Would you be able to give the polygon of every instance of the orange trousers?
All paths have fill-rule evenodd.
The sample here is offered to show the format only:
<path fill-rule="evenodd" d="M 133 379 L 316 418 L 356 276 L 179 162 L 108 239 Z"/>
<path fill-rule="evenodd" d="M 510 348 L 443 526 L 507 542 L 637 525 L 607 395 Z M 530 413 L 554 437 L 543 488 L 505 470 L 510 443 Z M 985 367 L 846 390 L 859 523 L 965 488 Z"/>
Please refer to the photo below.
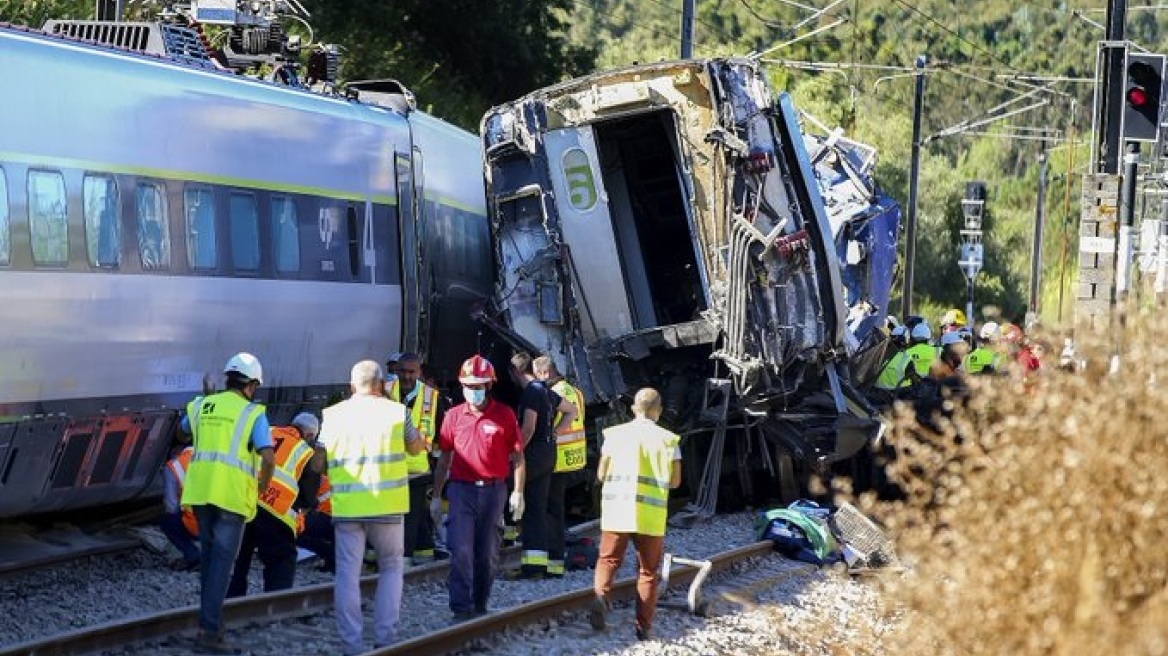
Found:
<path fill-rule="evenodd" d="M 637 597 L 636 610 L 636 625 L 638 629 L 646 631 L 651 629 L 657 606 L 659 577 L 658 573 L 664 554 L 665 536 L 652 536 L 629 533 L 602 532 L 598 561 L 596 567 L 594 581 L 594 590 L 597 595 L 608 599 L 616 573 L 621 568 L 630 540 L 634 544 L 638 559 Z"/>

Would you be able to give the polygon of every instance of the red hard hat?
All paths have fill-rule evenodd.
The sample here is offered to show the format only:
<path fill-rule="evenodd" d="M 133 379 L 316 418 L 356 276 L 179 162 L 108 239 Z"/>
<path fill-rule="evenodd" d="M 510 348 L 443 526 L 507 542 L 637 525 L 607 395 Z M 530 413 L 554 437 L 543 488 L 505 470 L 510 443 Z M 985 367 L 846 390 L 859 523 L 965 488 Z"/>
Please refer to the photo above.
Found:
<path fill-rule="evenodd" d="M 1001 326 L 1000 331 L 1000 339 L 1005 342 L 1010 343 L 1021 343 L 1024 337 L 1024 334 L 1021 328 L 1014 324 L 1006 323 Z"/>
<path fill-rule="evenodd" d="M 469 384 L 476 384 L 493 383 L 496 379 L 495 371 L 493 366 L 490 361 L 478 355 L 474 355 L 463 363 L 459 372 L 459 379 L 460 383 Z"/>

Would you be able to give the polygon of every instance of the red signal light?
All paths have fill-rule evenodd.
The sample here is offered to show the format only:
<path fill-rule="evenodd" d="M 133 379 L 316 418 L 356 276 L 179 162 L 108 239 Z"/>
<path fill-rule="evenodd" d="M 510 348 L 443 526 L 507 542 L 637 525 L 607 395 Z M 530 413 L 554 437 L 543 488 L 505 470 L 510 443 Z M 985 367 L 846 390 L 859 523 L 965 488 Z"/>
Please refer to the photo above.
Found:
<path fill-rule="evenodd" d="M 1148 104 L 1149 96 L 1147 92 L 1143 87 L 1136 86 L 1131 88 L 1127 92 L 1127 101 L 1134 107 L 1141 108 Z"/>

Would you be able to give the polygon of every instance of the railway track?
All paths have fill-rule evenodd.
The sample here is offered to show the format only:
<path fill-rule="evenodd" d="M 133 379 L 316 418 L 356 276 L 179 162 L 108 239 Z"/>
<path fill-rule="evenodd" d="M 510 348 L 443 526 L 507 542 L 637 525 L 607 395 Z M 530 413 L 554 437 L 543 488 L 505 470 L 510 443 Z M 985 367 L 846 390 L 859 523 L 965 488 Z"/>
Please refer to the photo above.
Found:
<path fill-rule="evenodd" d="M 179 634 L 193 634 L 197 624 L 197 606 L 190 606 L 88 628 L 0 649 L 0 656 L 20 654 L 37 656 L 106 653 L 188 653 L 192 643 Z M 423 633 L 389 647 L 369 652 L 370 656 L 444 654 L 505 631 L 585 609 L 591 601 L 592 593 L 589 587 L 535 599 L 459 624 L 428 629 Z M 225 622 L 245 635 L 256 634 L 255 627 L 280 627 L 304 634 L 332 633 L 331 622 L 320 622 L 321 613 L 332 608 L 333 585 L 329 583 L 230 600 L 224 608 Z M 761 542 L 730 550 L 707 558 L 711 565 L 708 574 L 772 552 L 771 542 Z M 412 586 L 445 579 L 449 568 L 445 561 L 407 569 L 405 582 Z M 700 571 L 694 566 L 675 566 L 670 575 L 670 586 L 687 585 Z M 613 591 L 615 600 L 630 599 L 635 593 L 635 579 L 627 578 L 620 581 Z M 363 593 L 371 595 L 376 585 L 376 575 L 362 578 Z M 503 559 L 513 563 L 518 560 L 518 550 L 507 549 Z M 595 524 L 575 529 L 580 535 L 595 531 Z M 259 648 L 256 653 L 293 653 L 292 651 L 272 652 L 270 643 L 267 649 Z M 315 626 L 300 626 L 306 617 L 318 622 Z M 302 643 L 303 650 L 295 653 L 319 653 Z M 411 589 L 407 589 L 407 601 L 412 594 Z"/>
<path fill-rule="evenodd" d="M 197 630 L 198 605 L 194 605 L 97 625 L 70 632 L 0 648 L 0 656 L 78 656 L 122 647 L 134 642 L 169 639 L 180 633 Z M 230 626 L 309 615 L 332 608 L 333 602 L 333 583 L 326 583 L 228 600 L 224 607 L 224 622 Z M 404 577 L 406 585 L 446 580 L 449 572 L 449 561 L 439 561 L 406 569 Z M 519 546 L 504 547 L 500 553 L 500 568 L 518 563 L 521 550 Z M 598 519 L 569 528 L 569 533 L 579 536 L 596 534 L 599 529 Z M 377 586 L 377 575 L 368 575 L 361 578 L 362 595 L 371 597 Z"/>

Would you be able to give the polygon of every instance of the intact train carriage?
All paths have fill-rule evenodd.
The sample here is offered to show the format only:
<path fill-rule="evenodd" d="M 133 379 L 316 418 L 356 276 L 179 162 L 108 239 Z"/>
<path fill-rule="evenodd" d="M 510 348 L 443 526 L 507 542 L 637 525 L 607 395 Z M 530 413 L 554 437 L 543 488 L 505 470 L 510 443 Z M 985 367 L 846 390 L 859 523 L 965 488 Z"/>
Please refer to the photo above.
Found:
<path fill-rule="evenodd" d="M 274 423 L 287 422 L 299 409 L 316 408 L 346 385 L 352 363 L 405 349 L 425 353 L 439 378 L 452 377 L 458 362 L 475 348 L 475 332 L 465 317 L 491 292 L 492 268 L 478 138 L 410 107 L 408 92 L 392 84 L 372 85 L 371 102 L 243 77 L 220 69 L 201 45 L 198 31 L 163 24 L 62 22 L 49 25 L 57 34 L 0 26 L 0 52 L 8 95 L 0 105 L 0 506 L 0 518 L 54 512 L 122 501 L 152 492 L 181 408 L 209 382 L 221 386 L 221 369 L 228 356 L 243 349 L 259 356 L 265 372 L 261 396 Z"/>

